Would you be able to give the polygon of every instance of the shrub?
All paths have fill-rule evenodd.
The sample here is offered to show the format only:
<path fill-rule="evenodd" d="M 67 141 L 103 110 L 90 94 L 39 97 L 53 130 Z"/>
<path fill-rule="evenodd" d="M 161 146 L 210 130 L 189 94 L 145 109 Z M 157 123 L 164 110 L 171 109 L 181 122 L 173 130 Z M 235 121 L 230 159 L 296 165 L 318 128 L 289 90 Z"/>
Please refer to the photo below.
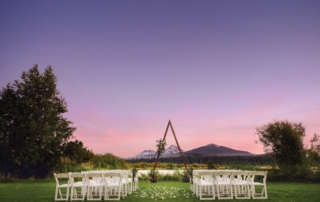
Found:
<path fill-rule="evenodd" d="M 127 169 L 128 167 L 127 163 L 122 159 L 110 153 L 107 153 L 103 155 L 95 155 L 92 160 L 93 167 L 96 168 L 101 169 L 99 168 L 112 169 Z"/>
<path fill-rule="evenodd" d="M 315 171 L 315 172 L 309 170 L 308 168 L 299 167 L 294 169 L 294 173 L 292 170 L 286 170 L 274 169 L 274 168 L 269 170 L 268 173 L 268 180 L 271 181 L 291 182 L 320 182 L 320 175 L 319 171 Z"/>
<path fill-rule="evenodd" d="M 188 169 L 186 169 L 184 170 L 181 176 L 183 182 L 190 182 L 191 184 L 193 183 L 192 178 L 193 180 L 193 169 L 192 167 Z M 190 180 L 191 178 L 191 182 Z"/>
<path fill-rule="evenodd" d="M 315 182 L 318 182 L 319 184 L 320 180 L 320 168 L 319 166 L 318 170 L 314 171 L 313 174 L 313 180 L 311 181 Z"/>
<path fill-rule="evenodd" d="M 211 161 L 209 161 L 207 166 L 209 170 L 210 169 L 217 169 L 216 165 Z"/>
<path fill-rule="evenodd" d="M 172 170 L 174 169 L 174 167 L 172 163 L 168 163 L 167 165 L 167 169 Z"/>
<path fill-rule="evenodd" d="M 149 176 L 149 182 L 152 183 L 156 183 L 158 180 L 159 172 L 152 169 L 151 171 L 150 169 Z"/>

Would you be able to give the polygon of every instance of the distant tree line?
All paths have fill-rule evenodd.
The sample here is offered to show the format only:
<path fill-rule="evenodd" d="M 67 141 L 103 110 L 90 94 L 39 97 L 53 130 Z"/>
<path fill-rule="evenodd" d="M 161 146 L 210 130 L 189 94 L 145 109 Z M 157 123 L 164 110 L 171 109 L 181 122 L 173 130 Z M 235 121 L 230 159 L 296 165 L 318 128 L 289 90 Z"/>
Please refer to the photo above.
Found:
<path fill-rule="evenodd" d="M 187 164 L 191 164 L 195 163 L 200 164 L 207 164 L 211 161 L 215 164 L 225 165 L 236 164 L 257 165 L 274 165 L 274 161 L 273 160 L 270 156 L 266 155 L 255 155 L 251 156 L 184 156 L 185 160 Z M 159 158 L 159 162 L 176 163 L 182 163 L 181 157 L 171 157 L 167 158 Z M 137 159 L 127 159 L 126 161 L 130 163 L 146 162 L 147 163 L 155 162 L 156 158 L 141 158 Z"/>

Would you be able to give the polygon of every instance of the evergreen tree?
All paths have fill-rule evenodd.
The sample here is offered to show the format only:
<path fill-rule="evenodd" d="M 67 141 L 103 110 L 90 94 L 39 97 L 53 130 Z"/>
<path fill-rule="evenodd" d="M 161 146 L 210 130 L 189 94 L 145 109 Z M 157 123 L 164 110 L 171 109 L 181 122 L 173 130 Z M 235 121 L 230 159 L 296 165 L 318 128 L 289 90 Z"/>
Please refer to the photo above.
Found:
<path fill-rule="evenodd" d="M 40 75 L 37 64 L 27 72 L 23 72 L 21 77 L 22 81 L 15 80 L 13 84 L 9 83 L 0 91 L 0 171 L 6 176 L 15 175 L 13 176 L 24 178 L 32 177 L 41 178 L 45 177 L 60 163 L 60 159 L 63 155 L 63 150 L 66 143 L 71 138 L 75 128 L 71 126 L 72 122 L 63 117 L 62 114 L 67 112 L 67 106 L 66 102 L 57 89 L 57 79 L 53 73 L 53 69 L 49 66 L 45 69 L 44 73 Z"/>

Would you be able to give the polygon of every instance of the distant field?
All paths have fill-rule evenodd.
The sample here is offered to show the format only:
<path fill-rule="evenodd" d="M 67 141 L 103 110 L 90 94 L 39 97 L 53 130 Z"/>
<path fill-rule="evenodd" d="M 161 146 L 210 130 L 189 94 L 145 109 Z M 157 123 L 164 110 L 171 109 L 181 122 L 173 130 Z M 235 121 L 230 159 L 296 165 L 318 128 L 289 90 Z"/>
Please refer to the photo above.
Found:
<path fill-rule="evenodd" d="M 145 202 L 162 200 L 168 202 L 190 202 L 201 201 L 194 197 L 189 190 L 189 184 L 180 182 L 160 182 L 152 184 L 149 184 L 146 181 L 140 182 L 140 190 L 120 201 L 133 202 Z M 39 182 L 24 182 L 4 183 L 0 183 L 0 202 L 54 202 L 55 182 L 53 181 Z M 247 200 L 249 201 L 270 201 L 299 202 L 303 201 L 310 202 L 320 202 L 320 184 L 308 183 L 268 183 L 267 186 L 269 200 Z M 236 201 L 234 200 L 222 200 L 225 201 Z M 155 195 L 159 192 L 159 196 Z M 239 200 L 242 201 L 247 201 L 245 200 Z M 165 194 L 160 194 L 165 192 Z"/>

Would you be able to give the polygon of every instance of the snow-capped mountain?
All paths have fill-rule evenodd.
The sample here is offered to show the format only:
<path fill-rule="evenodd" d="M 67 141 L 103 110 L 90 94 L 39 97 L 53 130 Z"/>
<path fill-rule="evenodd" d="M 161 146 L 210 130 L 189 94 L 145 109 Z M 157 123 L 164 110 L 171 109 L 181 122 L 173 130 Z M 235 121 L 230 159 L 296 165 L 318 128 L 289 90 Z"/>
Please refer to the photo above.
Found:
<path fill-rule="evenodd" d="M 251 153 L 244 151 L 236 150 L 223 146 L 221 146 L 213 144 L 208 144 L 208 145 L 196 148 L 185 152 L 182 149 L 183 155 L 187 155 L 208 156 L 238 156 L 255 155 Z M 166 149 L 161 155 L 160 158 L 173 157 L 179 156 L 180 153 L 178 147 L 174 145 L 172 145 Z M 128 159 L 152 158 L 156 158 L 156 152 L 152 150 L 145 150 L 138 155 Z"/>
<path fill-rule="evenodd" d="M 156 156 L 156 152 L 152 150 L 144 150 L 144 151 L 135 156 L 134 158 L 141 158 L 152 157 Z"/>
<path fill-rule="evenodd" d="M 176 155 L 180 153 L 178 147 L 174 145 L 172 145 L 164 151 L 161 155 L 165 156 L 169 156 Z M 181 150 L 182 152 L 184 151 L 182 150 Z"/>
<path fill-rule="evenodd" d="M 179 150 L 177 146 L 172 145 L 164 151 L 161 155 L 160 157 L 168 157 L 175 156 L 179 155 Z M 152 158 L 156 157 L 156 152 L 153 150 L 145 150 L 132 158 L 135 158 L 133 159 L 146 158 Z M 181 151 L 183 151 L 182 149 Z"/>

